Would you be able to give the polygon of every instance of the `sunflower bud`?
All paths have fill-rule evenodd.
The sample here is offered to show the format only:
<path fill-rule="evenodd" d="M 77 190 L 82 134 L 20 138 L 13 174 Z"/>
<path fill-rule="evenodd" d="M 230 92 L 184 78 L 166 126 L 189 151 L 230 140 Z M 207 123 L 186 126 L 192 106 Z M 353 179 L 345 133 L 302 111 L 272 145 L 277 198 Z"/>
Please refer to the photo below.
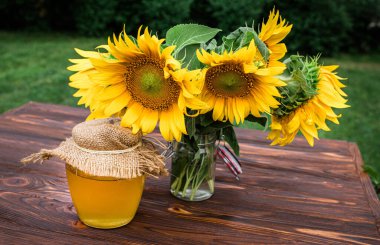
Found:
<path fill-rule="evenodd" d="M 282 97 L 278 99 L 281 104 L 278 108 L 273 111 L 273 114 L 280 117 L 289 114 L 302 104 L 310 99 L 317 94 L 317 87 L 319 71 L 319 67 L 317 62 L 319 57 L 311 58 L 305 58 L 301 56 L 297 55 L 293 55 L 284 62 L 287 66 L 287 70 L 281 75 L 280 79 L 284 81 L 287 85 L 283 87 L 279 87 L 279 90 Z"/>
<path fill-rule="evenodd" d="M 333 108 L 348 108 L 346 94 L 340 89 L 346 86 L 339 81 L 344 79 L 336 75 L 336 70 L 339 66 L 319 66 L 317 62 L 319 57 L 311 58 L 305 58 L 301 56 L 292 56 L 285 61 L 287 68 L 279 78 L 286 83 L 286 86 L 278 88 L 282 97 L 278 100 L 281 105 L 272 112 L 271 131 L 268 135 L 268 139 L 272 139 L 272 145 L 280 145 L 282 146 L 291 143 L 300 130 L 310 145 L 314 146 L 314 138 L 318 139 L 318 130 L 322 130 L 329 131 L 330 129 L 326 123 L 328 121 L 339 124 L 338 118 L 341 116 L 334 113 Z"/>

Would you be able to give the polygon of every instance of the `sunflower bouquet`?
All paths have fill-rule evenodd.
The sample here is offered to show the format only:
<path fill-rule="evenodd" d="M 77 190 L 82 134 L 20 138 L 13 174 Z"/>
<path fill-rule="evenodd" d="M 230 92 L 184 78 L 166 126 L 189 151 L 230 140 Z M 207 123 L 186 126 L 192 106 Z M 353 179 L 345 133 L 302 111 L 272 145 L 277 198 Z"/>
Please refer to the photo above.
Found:
<path fill-rule="evenodd" d="M 133 133 L 149 134 L 158 126 L 162 137 L 171 144 L 171 149 L 163 152 L 172 158 L 171 185 L 170 189 L 174 196 L 187 200 L 203 200 L 209 198 L 214 192 L 215 157 L 219 155 L 235 175 L 243 172 L 235 155 L 239 156 L 239 146 L 233 127 L 248 121 L 270 126 L 269 138 L 274 146 L 290 144 L 300 130 L 312 147 L 320 129 L 328 131 L 326 119 L 338 124 L 339 115 L 335 114 L 332 108 L 346 108 L 346 95 L 342 90 L 342 78 L 336 75 L 337 66 L 321 66 L 318 62 L 318 57 L 306 57 L 299 55 L 291 55 L 283 61 L 288 48 L 282 41 L 293 28 L 280 16 L 278 11 L 273 10 L 266 21 L 259 28 L 243 26 L 218 40 L 215 36 L 222 30 L 195 24 L 180 24 L 169 29 L 164 40 L 160 39 L 146 28 L 140 27 L 136 37 L 127 34 L 125 29 L 118 35 L 108 39 L 108 43 L 97 47 L 95 51 L 75 50 L 83 58 L 69 60 L 75 64 L 67 68 L 76 73 L 70 77 L 70 86 L 79 90 L 73 96 L 80 97 L 79 104 L 90 108 L 88 120 L 100 118 L 115 117 L 121 118 L 121 126 L 132 128 Z M 227 142 L 231 149 L 219 142 Z"/>

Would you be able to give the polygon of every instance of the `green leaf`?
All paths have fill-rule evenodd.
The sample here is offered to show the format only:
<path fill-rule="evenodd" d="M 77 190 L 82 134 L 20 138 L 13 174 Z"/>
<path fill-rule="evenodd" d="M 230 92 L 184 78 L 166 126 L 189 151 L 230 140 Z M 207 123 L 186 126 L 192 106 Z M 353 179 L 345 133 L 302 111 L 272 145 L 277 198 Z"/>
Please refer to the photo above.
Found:
<path fill-rule="evenodd" d="M 264 127 L 265 127 L 267 122 L 267 118 L 265 117 L 256 117 L 251 114 L 249 116 L 244 119 L 247 120 L 251 122 L 255 122 L 258 123 Z"/>
<path fill-rule="evenodd" d="M 224 128 L 222 132 L 223 132 L 224 138 L 227 143 L 228 143 L 233 150 L 236 155 L 239 156 L 240 154 L 240 149 L 233 126 L 229 126 L 229 127 Z"/>
<path fill-rule="evenodd" d="M 183 135 L 182 137 L 182 141 L 186 144 L 192 148 L 193 152 L 196 152 L 198 149 L 198 147 L 195 137 L 191 137 L 188 135 Z"/>
<path fill-rule="evenodd" d="M 204 127 L 206 127 L 213 123 L 214 121 L 212 115 L 213 112 L 211 111 L 204 114 L 203 114 L 199 116 L 200 120 L 200 125 Z"/>
<path fill-rule="evenodd" d="M 235 51 L 243 47 L 248 46 L 251 41 L 254 37 L 253 38 L 253 33 L 249 32 L 250 31 L 243 30 L 240 28 L 238 28 L 238 29 L 231 33 L 226 37 L 223 38 L 225 48 L 228 50 L 232 50 Z"/>
<path fill-rule="evenodd" d="M 220 29 L 212 28 L 207 26 L 195 24 L 179 24 L 169 29 L 166 34 L 166 43 L 169 45 L 176 45 L 176 49 L 174 52 L 174 56 L 180 52 L 184 48 L 189 45 L 205 43 L 212 39 L 217 33 L 221 31 Z"/>
<path fill-rule="evenodd" d="M 200 127 L 199 130 L 201 134 L 207 134 L 212 133 L 216 132 L 215 133 L 221 129 L 228 127 L 232 126 L 231 125 L 229 122 L 215 121 L 214 121 L 206 127 Z"/>
<path fill-rule="evenodd" d="M 227 36 L 223 37 L 222 39 L 224 43 L 224 48 L 227 50 L 231 50 L 235 51 L 243 47 L 248 46 L 252 39 L 254 39 L 256 45 L 259 51 L 263 57 L 265 61 L 269 61 L 269 50 L 265 44 L 258 36 L 256 32 L 253 28 L 247 27 L 240 27 L 231 33 Z"/>
<path fill-rule="evenodd" d="M 202 66 L 200 62 L 197 58 L 196 54 L 196 50 L 200 48 L 201 45 L 199 44 L 191 44 L 193 45 L 189 45 L 184 48 L 178 53 L 177 58 L 178 60 L 182 60 L 183 64 L 190 70 L 192 70 L 202 68 Z"/>
<path fill-rule="evenodd" d="M 216 49 L 217 47 L 217 41 L 214 39 L 213 39 L 207 44 L 203 43 L 202 45 L 201 43 L 201 48 L 202 48 L 207 51 L 211 51 Z"/>

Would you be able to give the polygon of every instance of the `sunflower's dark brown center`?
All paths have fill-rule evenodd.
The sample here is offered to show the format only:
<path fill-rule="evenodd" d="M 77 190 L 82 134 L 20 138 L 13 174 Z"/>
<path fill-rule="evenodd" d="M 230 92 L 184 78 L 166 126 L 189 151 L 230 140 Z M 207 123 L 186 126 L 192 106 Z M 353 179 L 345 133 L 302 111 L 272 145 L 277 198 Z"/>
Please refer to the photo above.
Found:
<path fill-rule="evenodd" d="M 134 101 L 138 102 L 147 108 L 160 111 L 167 110 L 172 104 L 177 102 L 180 91 L 179 85 L 171 78 L 165 80 L 163 69 L 165 64 L 157 60 L 149 58 L 141 58 L 127 65 L 128 70 L 125 76 L 127 87 Z"/>
<path fill-rule="evenodd" d="M 221 97 L 244 97 L 250 93 L 250 89 L 253 85 L 254 81 L 252 74 L 245 74 L 243 70 L 241 65 L 237 64 L 222 64 L 224 65 L 215 66 L 208 69 L 206 73 L 206 77 L 205 82 L 208 89 L 210 91 L 216 96 Z"/>

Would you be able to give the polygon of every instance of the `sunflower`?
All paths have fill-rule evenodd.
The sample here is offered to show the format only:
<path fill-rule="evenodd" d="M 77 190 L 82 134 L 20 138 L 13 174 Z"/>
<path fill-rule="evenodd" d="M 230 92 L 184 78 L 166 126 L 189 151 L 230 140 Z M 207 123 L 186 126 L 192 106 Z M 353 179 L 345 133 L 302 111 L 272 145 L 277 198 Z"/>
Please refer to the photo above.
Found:
<path fill-rule="evenodd" d="M 292 25 L 288 25 L 285 19 L 280 16 L 279 11 L 273 9 L 270 14 L 266 23 L 263 22 L 258 36 L 264 42 L 268 48 L 270 52 L 269 60 L 268 63 L 273 66 L 278 65 L 280 66 L 284 64 L 278 62 L 279 59 L 283 58 L 287 51 L 286 45 L 284 43 L 280 43 L 289 33 L 291 31 Z"/>
<path fill-rule="evenodd" d="M 134 134 L 140 130 L 144 133 L 149 133 L 153 131 L 159 120 L 159 126 L 161 133 L 166 140 L 170 141 L 174 138 L 180 142 L 182 134 L 186 134 L 184 114 L 187 108 L 194 110 L 204 109 L 208 106 L 194 96 L 200 93 L 204 82 L 198 78 L 199 71 L 189 71 L 181 69 L 181 65 L 171 54 L 176 46 L 169 46 L 161 50 L 164 39 L 159 39 L 154 35 L 150 35 L 147 27 L 142 35 L 140 26 L 136 40 L 132 40 L 124 31 L 117 37 L 113 35 L 113 43 L 109 37 L 108 45 L 100 46 L 108 51 L 105 53 L 76 50 L 84 59 L 70 60 L 75 64 L 67 69 L 78 72 L 70 77 L 70 86 L 80 90 L 73 96 L 81 97 L 79 103 L 90 107 L 91 113 L 88 119 L 116 116 L 122 117 L 121 126 L 132 128 Z"/>
<path fill-rule="evenodd" d="M 271 131 L 268 136 L 268 139 L 272 140 L 272 145 L 279 145 L 283 146 L 292 142 L 299 131 L 303 134 L 310 146 L 314 146 L 314 138 L 318 139 L 318 130 L 321 129 L 329 132 L 330 130 L 326 123 L 326 119 L 336 124 L 339 124 L 338 118 L 342 115 L 335 114 L 332 108 L 346 108 L 350 106 L 346 105 L 347 100 L 342 97 L 348 96 L 340 89 L 346 86 L 339 81 L 343 79 L 334 72 L 339 66 L 315 66 L 315 62 L 306 64 L 308 72 L 307 74 L 303 73 L 306 77 L 313 77 L 311 73 L 316 73 L 317 75 L 313 82 L 316 88 L 315 94 L 301 102 L 297 100 L 292 106 L 289 99 L 282 101 L 282 113 L 280 109 L 274 112 L 272 116 Z M 288 98 L 299 97 L 299 94 L 291 93 L 296 90 L 290 88 Z M 298 78 L 300 73 L 297 74 Z"/>
<path fill-rule="evenodd" d="M 243 47 L 235 52 L 231 51 L 220 54 L 213 52 L 209 53 L 204 50 L 197 50 L 197 56 L 200 62 L 207 66 L 203 71 L 205 83 L 200 98 L 209 105 L 210 109 L 203 109 L 200 113 L 204 113 L 213 109 L 212 115 L 214 120 L 234 122 L 238 123 L 243 123 L 245 118 L 250 114 L 260 118 L 260 112 L 265 112 L 269 113 L 271 109 L 276 107 L 280 104 L 273 96 L 280 96 L 276 87 L 285 85 L 286 84 L 273 76 L 281 74 L 285 67 L 257 67 L 254 61 L 257 49 L 253 39 L 247 47 Z"/>

